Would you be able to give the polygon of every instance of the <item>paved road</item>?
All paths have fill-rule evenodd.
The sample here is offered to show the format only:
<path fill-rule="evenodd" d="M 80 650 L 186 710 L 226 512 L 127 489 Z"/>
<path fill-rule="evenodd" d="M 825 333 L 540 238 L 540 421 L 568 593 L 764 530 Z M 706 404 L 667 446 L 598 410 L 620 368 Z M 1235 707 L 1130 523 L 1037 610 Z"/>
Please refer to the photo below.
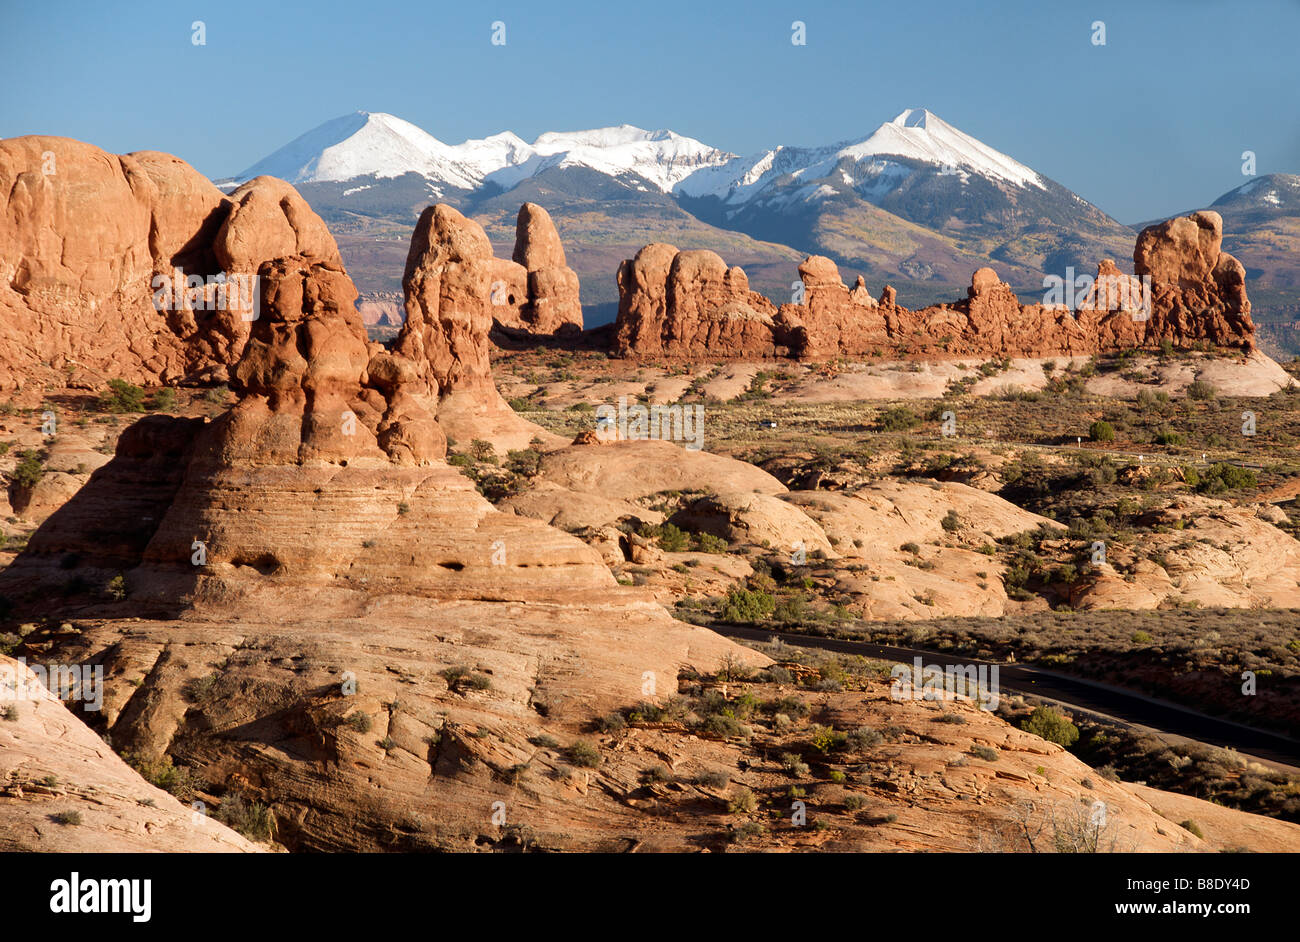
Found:
<path fill-rule="evenodd" d="M 1000 689 L 1053 701 L 1077 711 L 1157 735 L 1168 742 L 1192 742 L 1232 748 L 1269 766 L 1293 773 L 1300 773 L 1300 740 L 1202 714 L 1194 710 L 1108 684 L 1073 677 L 1030 665 L 984 661 L 937 652 L 875 644 L 870 642 L 828 638 L 735 625 L 715 624 L 711 628 L 720 634 L 739 639 L 765 642 L 775 637 L 792 646 L 820 649 L 909 664 L 919 655 L 925 665 L 998 664 Z"/>

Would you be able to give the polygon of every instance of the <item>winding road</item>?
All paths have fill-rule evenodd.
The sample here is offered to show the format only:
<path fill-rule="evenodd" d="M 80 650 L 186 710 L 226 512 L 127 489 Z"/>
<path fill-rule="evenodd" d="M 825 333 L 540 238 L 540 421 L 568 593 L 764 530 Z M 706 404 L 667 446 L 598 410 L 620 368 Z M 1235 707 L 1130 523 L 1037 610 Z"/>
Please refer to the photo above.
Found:
<path fill-rule="evenodd" d="M 1101 682 L 1079 678 L 1027 664 L 984 661 L 937 652 L 844 639 L 836 639 L 730 624 L 712 624 L 714 632 L 740 640 L 767 642 L 774 638 L 792 646 L 819 649 L 908 664 L 920 656 L 925 664 L 938 666 L 984 664 L 999 666 L 999 684 L 1001 691 L 1028 695 L 1066 707 L 1077 712 L 1158 736 L 1167 743 L 1199 743 L 1229 748 L 1279 770 L 1300 775 L 1300 740 L 1196 712 L 1189 708 Z"/>

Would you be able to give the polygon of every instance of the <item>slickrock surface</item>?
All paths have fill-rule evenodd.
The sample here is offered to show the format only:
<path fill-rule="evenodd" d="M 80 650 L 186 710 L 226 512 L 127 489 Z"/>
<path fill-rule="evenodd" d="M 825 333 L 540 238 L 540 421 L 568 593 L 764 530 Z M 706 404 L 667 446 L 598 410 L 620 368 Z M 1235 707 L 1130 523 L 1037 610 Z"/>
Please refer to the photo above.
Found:
<path fill-rule="evenodd" d="M 0 851 L 71 852 L 253 852 L 264 849 L 145 781 L 41 683 L 31 669 L 8 657 L 0 656 Z"/>
<path fill-rule="evenodd" d="M 265 176 L 249 181 L 227 197 L 199 173 L 175 157 L 151 151 L 118 156 L 67 138 L 31 136 L 0 141 L 0 312 L 0 390 L 52 383 L 98 389 L 113 377 L 147 385 L 208 378 L 224 381 L 227 367 L 238 359 L 256 311 L 228 299 L 223 309 L 211 284 L 198 305 L 180 297 L 155 306 L 155 276 L 172 277 L 178 268 L 185 276 L 255 275 L 265 261 L 296 253 L 341 270 L 337 248 L 325 225 L 288 184 Z"/>
<path fill-rule="evenodd" d="M 1077 591 L 1071 604 L 1080 609 L 1153 609 L 1168 605 L 1235 608 L 1300 608 L 1300 542 L 1273 524 L 1287 519 L 1281 511 L 1271 508 L 1274 519 L 1263 508 L 1239 507 L 1215 499 L 1184 496 L 1152 516 L 1153 530 L 1131 552 L 1120 546 Z M 1137 567 L 1131 579 L 1120 576 L 1114 568 L 1117 563 Z"/>
<path fill-rule="evenodd" d="M 1254 331 L 1241 263 L 1222 250 L 1222 219 L 1208 210 L 1145 229 L 1133 249 L 1135 277 L 1124 274 L 1108 259 L 1099 264 L 1097 278 L 1073 312 L 1063 305 L 1023 304 L 991 267 L 974 272 L 967 299 L 914 311 L 898 306 L 894 290 L 887 285 L 877 301 L 859 278 L 852 290 L 844 285 L 833 260 L 811 255 L 799 267 L 803 302 L 776 304 L 749 290 L 744 273 L 710 252 L 681 252 L 662 244 L 650 244 L 619 268 L 620 305 L 613 340 L 613 354 L 626 357 L 740 358 L 749 359 L 783 356 L 811 359 L 902 353 L 910 355 L 1037 357 L 1086 354 L 1156 346 L 1166 339 L 1183 348 L 1199 341 L 1252 351 Z M 1150 276 L 1150 305 L 1144 306 L 1140 276 Z"/>
<path fill-rule="evenodd" d="M 1137 797 L 1145 801 L 1159 814 L 1173 822 L 1193 821 L 1204 835 L 1204 841 L 1211 848 L 1225 852 L 1236 852 L 1246 848 L 1257 853 L 1294 853 L 1300 845 L 1300 826 L 1290 822 L 1249 815 L 1195 797 L 1164 791 L 1135 783 L 1128 786 Z"/>

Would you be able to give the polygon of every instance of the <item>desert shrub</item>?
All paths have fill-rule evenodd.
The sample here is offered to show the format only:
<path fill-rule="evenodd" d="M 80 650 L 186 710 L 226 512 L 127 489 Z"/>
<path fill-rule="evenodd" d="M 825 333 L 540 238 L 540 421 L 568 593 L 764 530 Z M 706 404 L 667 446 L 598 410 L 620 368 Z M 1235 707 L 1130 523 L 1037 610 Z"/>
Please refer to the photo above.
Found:
<path fill-rule="evenodd" d="M 688 550 L 690 541 L 687 533 L 671 523 L 664 523 L 659 527 L 658 538 L 660 547 L 668 552 L 682 552 Z"/>
<path fill-rule="evenodd" d="M 672 781 L 673 777 L 669 769 L 664 764 L 656 764 L 646 768 L 642 772 L 642 778 L 648 783 L 664 783 Z"/>
<path fill-rule="evenodd" d="M 773 714 L 784 715 L 791 717 L 804 717 L 810 712 L 810 708 L 806 702 L 796 696 L 788 695 L 765 705 L 764 710 Z"/>
<path fill-rule="evenodd" d="M 700 552 L 715 554 L 725 554 L 729 547 L 727 540 L 709 533 L 701 532 L 694 535 L 695 549 Z"/>
<path fill-rule="evenodd" d="M 915 555 L 919 555 L 920 551 L 920 546 L 914 542 L 908 542 L 900 545 L 900 550 Z"/>
<path fill-rule="evenodd" d="M 106 593 L 113 601 L 123 601 L 127 596 L 127 590 L 124 575 L 119 573 L 110 580 L 106 587 Z"/>
<path fill-rule="evenodd" d="M 757 821 L 744 821 L 735 826 L 730 833 L 730 839 L 735 843 L 742 843 L 759 839 L 767 832 L 763 824 Z"/>
<path fill-rule="evenodd" d="M 780 757 L 782 768 L 791 775 L 798 778 L 807 777 L 810 773 L 810 768 L 801 758 L 797 753 L 789 752 L 785 752 Z"/>
<path fill-rule="evenodd" d="M 910 409 L 904 406 L 893 406 L 881 412 L 877 419 L 879 430 L 887 432 L 905 431 L 921 424 L 922 419 Z"/>
<path fill-rule="evenodd" d="M 961 521 L 959 516 L 954 509 L 950 509 L 941 521 L 941 525 L 944 530 L 948 532 L 956 532 L 961 527 Z"/>
<path fill-rule="evenodd" d="M 170 412 L 176 407 L 176 390 L 170 387 L 162 387 L 154 392 L 152 396 L 151 408 L 156 411 Z"/>
<path fill-rule="evenodd" d="M 459 692 L 465 688 L 477 690 L 486 690 L 491 688 L 491 680 L 487 675 L 473 671 L 469 668 L 464 666 L 454 666 L 443 670 L 441 674 L 447 682 L 449 689 Z"/>
<path fill-rule="evenodd" d="M 1089 437 L 1091 441 L 1098 442 L 1110 442 L 1115 440 L 1115 431 L 1113 427 L 1110 423 L 1103 420 L 1097 420 L 1092 423 L 1089 428 Z"/>
<path fill-rule="evenodd" d="M 1256 473 L 1251 469 L 1224 463 L 1219 463 L 1212 466 L 1199 477 L 1195 488 L 1201 493 L 1220 493 L 1233 490 L 1252 489 L 1258 487 L 1258 479 Z"/>
<path fill-rule="evenodd" d="M 1185 392 L 1188 399 L 1204 401 L 1213 399 L 1217 396 L 1217 391 L 1211 383 L 1203 380 L 1197 379 L 1188 386 Z"/>
<path fill-rule="evenodd" d="M 1189 819 L 1180 823 L 1180 826 L 1199 838 L 1204 839 L 1205 835 L 1196 823 L 1193 820 Z"/>
<path fill-rule="evenodd" d="M 130 383 L 123 379 L 111 379 L 108 384 L 108 389 L 101 392 L 99 400 L 100 408 L 104 411 L 115 413 L 136 413 L 144 411 L 145 403 L 145 391 L 141 388 Z"/>
<path fill-rule="evenodd" d="M 17 486 L 30 490 L 38 484 L 44 473 L 44 468 L 38 453 L 29 449 L 20 453 L 20 460 L 12 474 L 12 480 Z"/>
<path fill-rule="evenodd" d="M 771 593 L 740 588 L 733 588 L 729 592 L 722 606 L 720 616 L 723 621 L 738 623 L 752 623 L 770 616 L 775 608 L 775 599 Z"/>
<path fill-rule="evenodd" d="M 999 755 L 995 749 L 981 745 L 973 745 L 970 752 L 977 757 L 986 761 L 996 761 Z"/>
<path fill-rule="evenodd" d="M 862 752 L 879 744 L 884 740 L 882 734 L 868 726 L 861 726 L 847 734 L 845 744 L 850 750 Z"/>
<path fill-rule="evenodd" d="M 847 734 L 839 732 L 828 726 L 816 726 L 812 729 L 809 743 L 813 748 L 824 754 L 841 747 L 847 742 Z"/>
<path fill-rule="evenodd" d="M 492 443 L 481 439 L 475 439 L 471 441 L 469 453 L 475 460 L 482 463 L 497 464 L 498 460 Z"/>
<path fill-rule="evenodd" d="M 353 730 L 360 733 L 365 733 L 369 732 L 372 726 L 371 718 L 366 713 L 358 712 L 351 715 L 344 721 L 344 725 Z"/>
<path fill-rule="evenodd" d="M 246 801 L 242 796 L 235 794 L 223 798 L 216 814 L 218 820 L 255 842 L 265 843 L 271 840 L 274 829 L 272 817 L 269 809 L 258 801 Z"/>
<path fill-rule="evenodd" d="M 622 713 L 616 712 L 612 712 L 597 719 L 594 724 L 597 730 L 608 733 L 621 731 L 627 727 L 627 720 Z"/>
<path fill-rule="evenodd" d="M 542 456 L 541 452 L 533 448 L 518 450 L 512 450 L 508 452 L 505 467 L 513 473 L 527 477 L 534 477 L 540 472 Z"/>
<path fill-rule="evenodd" d="M 69 826 L 74 826 L 82 824 L 82 817 L 79 811 L 73 810 L 64 811 L 51 815 L 51 819 L 60 825 Z"/>
<path fill-rule="evenodd" d="M 733 814 L 750 814 L 757 810 L 758 804 L 757 798 L 751 790 L 745 787 L 740 787 L 730 798 L 728 804 L 729 812 Z"/>
<path fill-rule="evenodd" d="M 1021 728 L 1048 741 L 1067 748 L 1075 743 L 1079 737 L 1079 729 L 1054 708 L 1046 706 L 1040 706 L 1035 708 L 1029 718 L 1021 722 Z"/>
<path fill-rule="evenodd" d="M 720 713 L 714 713 L 704 718 L 699 727 L 702 732 L 725 739 L 745 736 L 748 731 L 744 724 L 734 716 Z"/>
<path fill-rule="evenodd" d="M 188 802 L 193 798 L 196 782 L 190 768 L 174 765 L 171 756 L 165 755 L 158 759 L 151 759 L 129 752 L 124 757 L 129 765 L 149 783 L 168 792 L 182 802 Z"/>
<path fill-rule="evenodd" d="M 697 774 L 693 779 L 693 783 L 698 786 L 720 789 L 725 787 L 730 784 L 730 776 L 727 772 L 718 770 L 712 770 Z"/>
<path fill-rule="evenodd" d="M 570 747 L 568 753 L 569 759 L 575 766 L 587 768 L 595 768 L 601 764 L 601 757 L 597 748 L 592 744 L 584 740 L 579 740 Z"/>

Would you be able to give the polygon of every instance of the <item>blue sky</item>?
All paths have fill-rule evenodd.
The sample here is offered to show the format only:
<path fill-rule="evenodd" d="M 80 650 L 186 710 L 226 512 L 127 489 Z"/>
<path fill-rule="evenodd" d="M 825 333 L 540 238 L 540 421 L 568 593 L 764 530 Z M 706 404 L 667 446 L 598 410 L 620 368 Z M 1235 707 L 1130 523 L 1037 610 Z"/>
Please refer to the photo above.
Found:
<path fill-rule="evenodd" d="M 356 110 L 392 112 L 451 144 L 508 129 L 531 141 L 539 132 L 626 123 L 673 130 L 742 154 L 779 143 L 816 144 L 861 137 L 908 106 L 924 108 L 1081 194 L 1121 221 L 1130 223 L 1201 206 L 1243 182 L 1241 153 L 1255 151 L 1259 173 L 1300 171 L 1300 0 L 1127 0 L 1076 0 L 826 3 L 795 0 L 660 2 L 648 4 L 533 2 L 285 2 L 85 3 L 4 1 L 0 39 L 0 137 L 43 132 L 84 139 L 113 152 L 152 149 L 175 153 L 213 177 L 236 172 L 325 120 Z M 807 46 L 791 45 L 791 23 L 806 23 Z M 491 23 L 506 23 L 506 46 L 491 45 Z M 206 46 L 190 42 L 194 20 L 206 23 Z M 1093 21 L 1105 22 L 1106 46 L 1092 45 Z"/>

